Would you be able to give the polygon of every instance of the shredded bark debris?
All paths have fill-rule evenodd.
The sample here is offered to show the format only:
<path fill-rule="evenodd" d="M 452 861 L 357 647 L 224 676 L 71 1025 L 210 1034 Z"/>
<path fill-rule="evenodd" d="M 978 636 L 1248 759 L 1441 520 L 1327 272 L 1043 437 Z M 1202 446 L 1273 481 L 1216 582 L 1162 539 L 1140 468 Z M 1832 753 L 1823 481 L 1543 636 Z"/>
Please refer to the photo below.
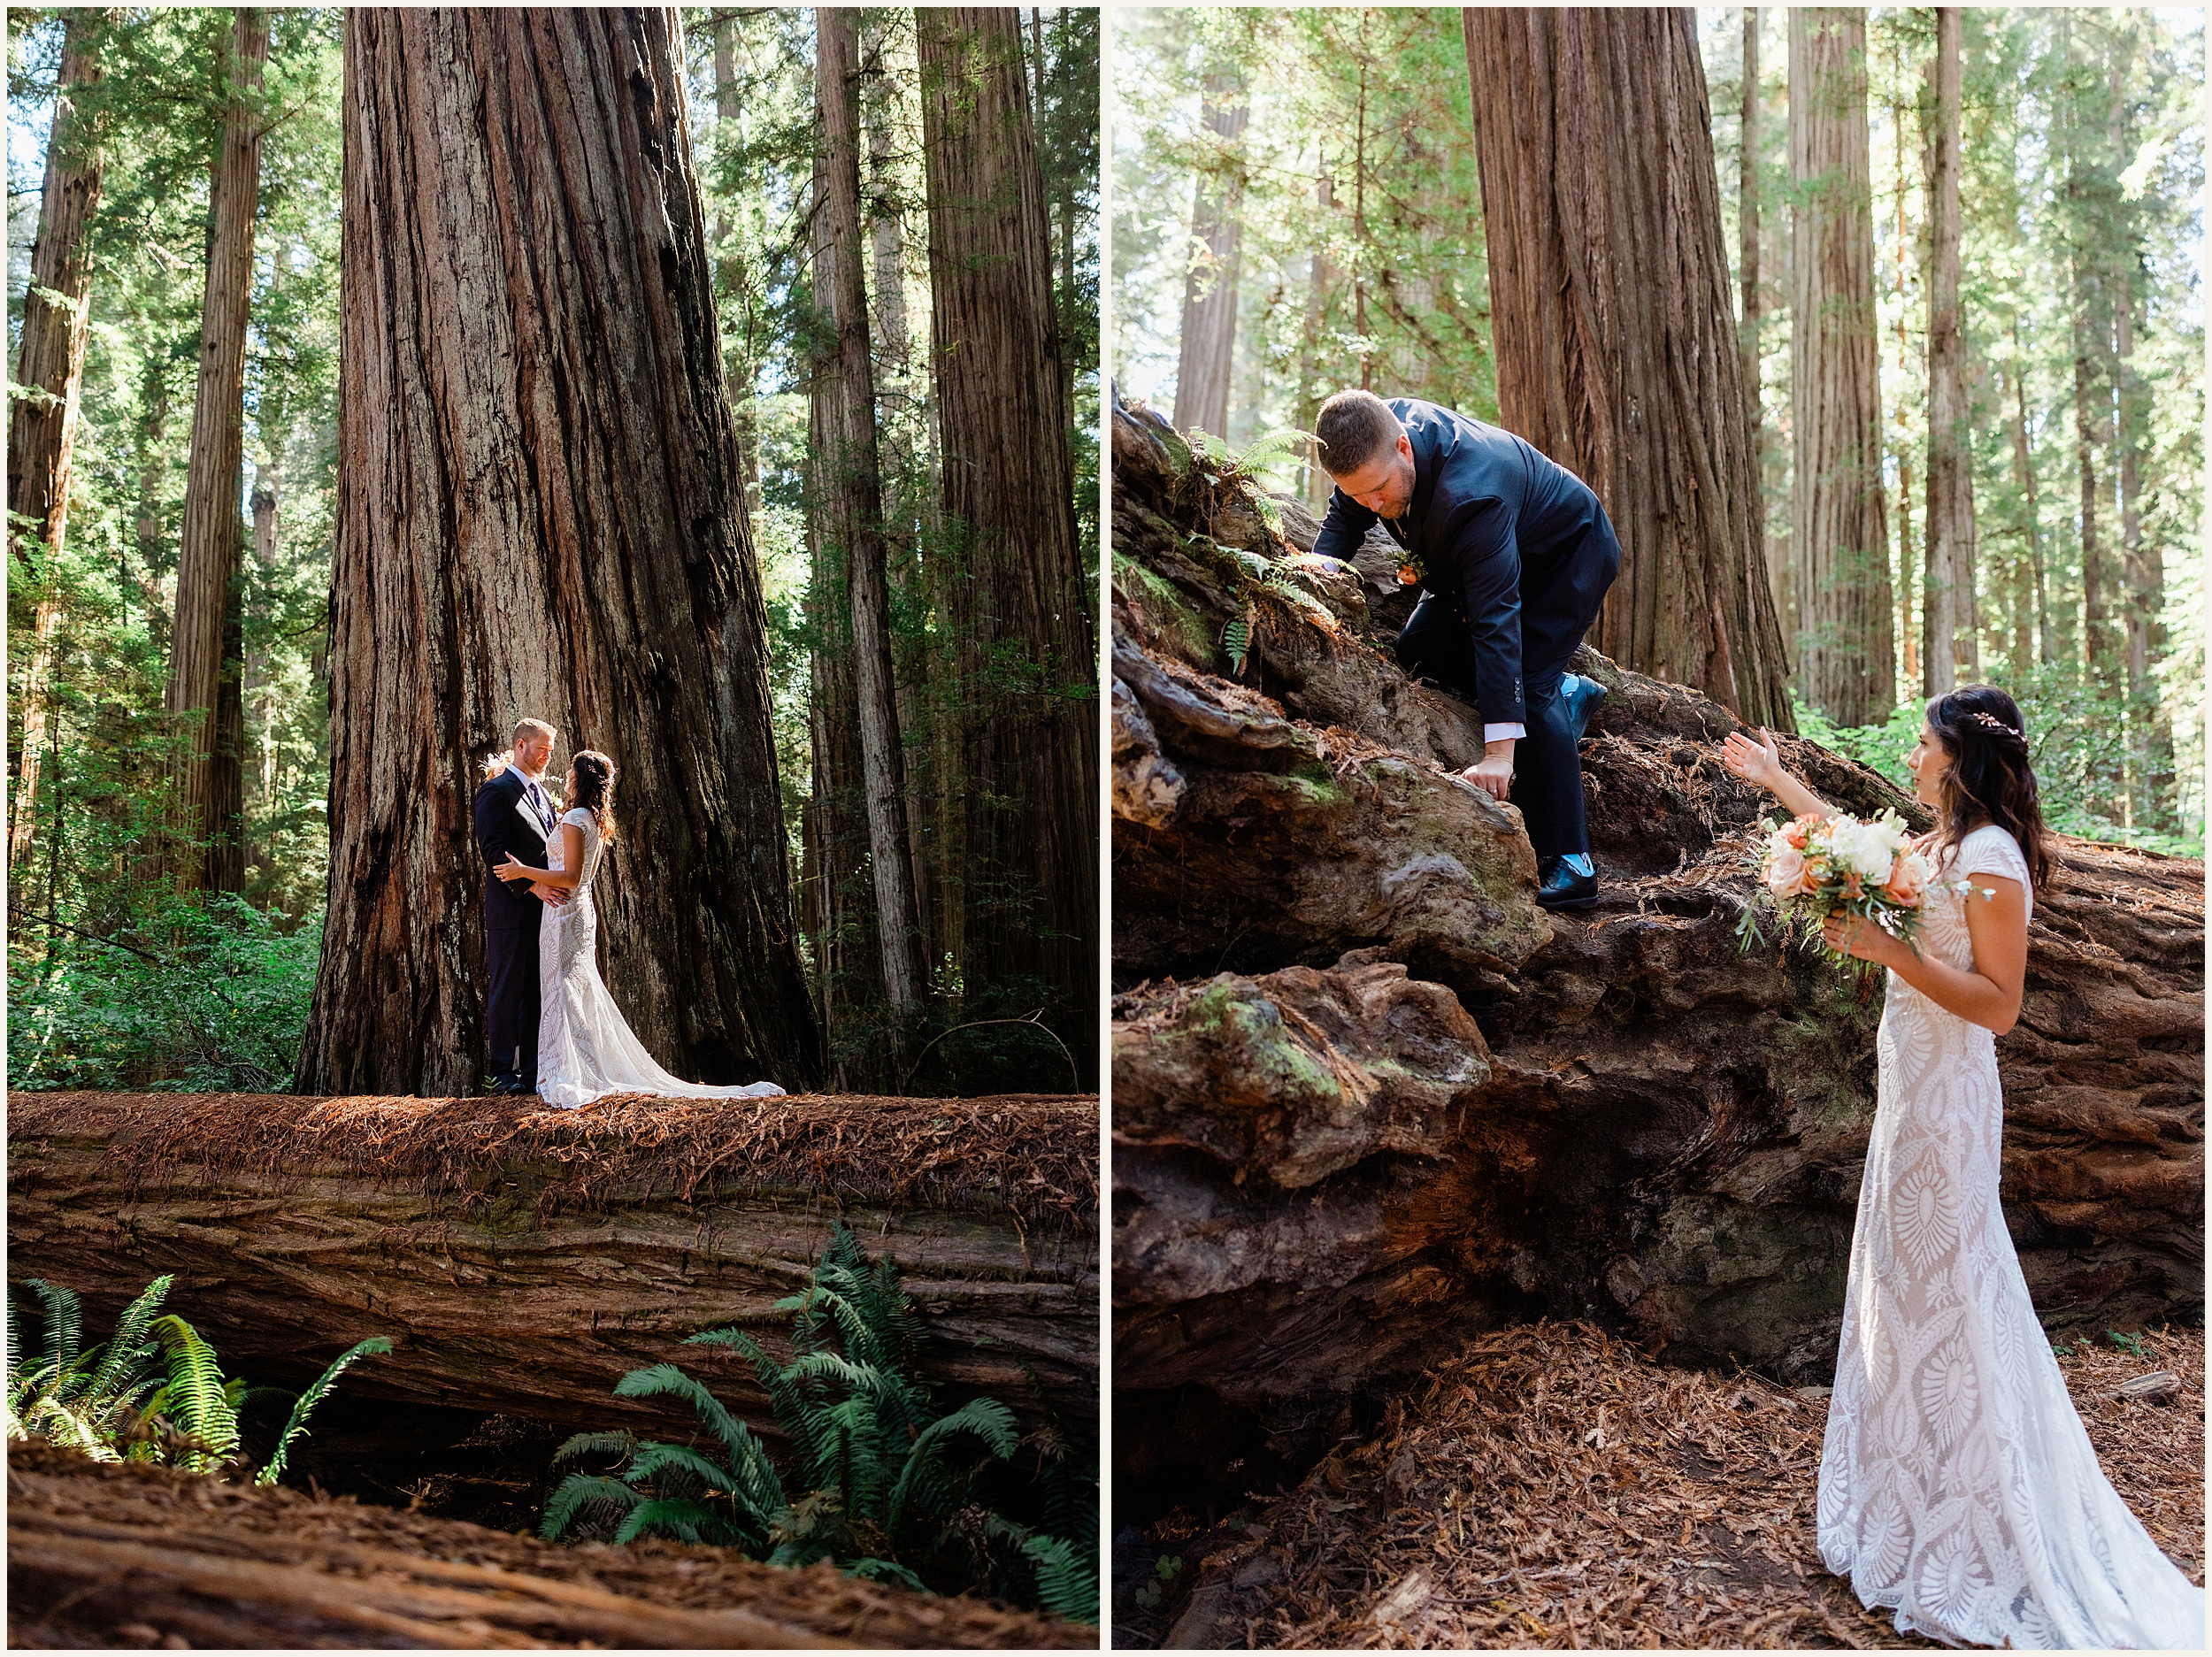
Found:
<path fill-rule="evenodd" d="M 1627 1343 L 1582 1324 L 1539 1323 L 1481 1336 L 1389 1410 L 1371 1440 L 1332 1453 L 1297 1487 L 1247 1525 L 1242 1515 L 1186 1542 L 1171 1539 L 1171 1520 L 1154 1526 L 1152 1542 L 1197 1567 L 1189 1599 L 1144 1632 L 1164 1645 L 1256 1648 L 1929 1648 L 1896 1633 L 1887 1614 L 1870 1612 L 1819 1561 L 1815 1529 L 1816 1477 L 1828 1406 L 1824 1388 L 1786 1389 L 1758 1377 L 1659 1367 Z M 2160 1546 L 2199 1584 L 2204 1584 L 2204 1335 L 2200 1326 L 2121 1337 L 2123 1347 L 2062 1337 L 2061 1364 L 2105 1471 Z M 2174 1377 L 2133 1389 L 2154 1397 L 2124 1395 L 2122 1385 L 2160 1370 Z"/>
<path fill-rule="evenodd" d="M 480 1527 L 281 1489 L 254 1490 L 159 1467 L 96 1463 L 45 1444 L 16 1442 L 8 1449 L 9 1645 L 23 1647 L 658 1647 L 1094 1648 L 1095 1630 L 967 1599 L 933 1597 L 848 1578 L 826 1564 L 793 1572 L 749 1561 L 731 1550 L 660 1541 L 563 1547 Z"/>
<path fill-rule="evenodd" d="M 545 1175 L 536 1196 L 539 1213 L 601 1208 L 618 1189 L 633 1197 L 664 1190 L 682 1202 L 703 1190 L 801 1190 L 814 1197 L 910 1208 L 1012 1210 L 1025 1220 L 1094 1224 L 1098 1188 L 1095 1096 L 1017 1095 L 935 1100 L 810 1094 L 753 1100 L 689 1100 L 618 1094 L 576 1111 L 549 1109 L 534 1099 L 59 1093 L 12 1097 L 7 1128 L 12 1140 L 90 1134 L 112 1138 L 104 1159 L 134 1193 L 186 1168 L 287 1178 L 326 1171 L 451 1194 L 460 1208 L 486 1201 L 486 1172 L 526 1162 Z"/>

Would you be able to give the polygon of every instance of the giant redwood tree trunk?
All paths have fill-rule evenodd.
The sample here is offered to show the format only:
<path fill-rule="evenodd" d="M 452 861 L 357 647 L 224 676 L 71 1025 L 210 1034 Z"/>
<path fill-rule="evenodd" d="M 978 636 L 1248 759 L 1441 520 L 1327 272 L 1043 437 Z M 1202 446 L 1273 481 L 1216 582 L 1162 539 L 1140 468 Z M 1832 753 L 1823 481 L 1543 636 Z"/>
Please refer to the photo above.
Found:
<path fill-rule="evenodd" d="M 1849 8 L 1793 8 L 1789 13 L 1789 147 L 1793 191 L 1793 546 L 1801 617 L 1801 686 L 1810 702 L 1837 725 L 1860 725 L 1886 720 L 1895 697 L 1895 664 L 1879 419 L 1863 12 Z"/>
<path fill-rule="evenodd" d="M 598 888 L 607 983 L 644 1045 L 677 1074 L 717 1084 L 766 1077 L 802 1088 L 818 1075 L 817 1035 L 796 955 L 766 679 L 765 622 L 714 322 L 710 263 L 688 148 L 680 35 L 670 10 L 364 10 L 347 14 L 341 409 L 342 476 L 334 582 L 330 907 L 299 1092 L 449 1094 L 472 1089 L 480 1069 L 482 1034 L 481 863 L 471 825 L 476 764 L 526 714 L 556 725 L 565 750 L 603 748 L 621 770 L 611 801 L 621 832 Z"/>
<path fill-rule="evenodd" d="M 825 150 L 817 247 L 827 258 L 815 276 L 829 303 L 836 339 L 834 357 L 819 377 L 826 451 L 818 458 L 826 487 L 818 495 L 824 536 L 841 548 L 848 585 L 876 934 L 889 1004 L 899 1019 L 910 1021 L 921 1009 L 925 983 L 906 818 L 904 768 L 889 632 L 889 599 L 864 260 L 868 251 L 862 231 L 857 81 L 860 73 L 854 12 L 848 8 L 816 9 L 818 91 Z"/>
<path fill-rule="evenodd" d="M 1760 482 L 1749 437 L 1703 76 L 1691 12 L 1643 9 L 1463 10 L 1486 230 L 1501 422 L 1582 478 L 1599 494 L 1620 538 L 1624 560 L 1591 643 L 1634 669 L 1695 687 L 1757 724 L 1790 730 L 1786 660 L 1765 572 Z"/>
<path fill-rule="evenodd" d="M 268 51 L 268 19 L 261 8 L 237 8 L 230 50 L 231 98 L 211 190 L 211 225 L 194 415 L 180 541 L 176 601 L 164 711 L 190 733 L 174 794 L 175 824 L 183 833 L 206 842 L 202 852 L 176 848 L 172 870 L 187 887 L 235 891 L 242 886 L 237 679 L 242 667 L 237 590 L 244 533 L 241 513 L 244 353 L 251 284 L 263 123 L 257 94 Z"/>
<path fill-rule="evenodd" d="M 1218 172 L 1199 177 L 1192 216 L 1191 242 L 1205 249 L 1205 257 L 1187 271 L 1173 420 L 1179 428 L 1202 430 L 1217 438 L 1225 437 L 1233 366 L 1240 260 L 1242 179 L 1236 151 L 1250 115 L 1247 97 L 1231 76 L 1217 74 L 1207 81 L 1202 127 L 1219 153 Z"/>
<path fill-rule="evenodd" d="M 1095 1074 L 1097 878 L 1097 756 L 1094 595 L 1081 566 L 1073 502 L 1069 414 L 1056 329 L 1041 177 L 1025 81 L 1018 17 L 1011 8 L 918 8 L 933 291 L 933 357 L 939 397 L 947 529 L 962 539 L 964 568 L 944 588 L 960 678 L 964 937 L 961 970 L 972 1008 L 978 991 L 1025 985 L 1089 1077 Z M 1041 1041 L 1040 1063 L 1056 1066 L 1059 1056 Z"/>
<path fill-rule="evenodd" d="M 1924 139 L 1931 233 L 1928 280 L 1928 436 L 1923 647 L 1924 693 L 1935 696 L 1956 688 L 1961 664 L 1972 665 L 1967 625 L 1972 608 L 1970 540 L 1972 509 L 1970 423 L 1964 380 L 1964 342 L 1960 297 L 1962 24 L 1959 8 L 1937 8 L 1937 50 L 1931 65 L 1933 125 Z"/>
<path fill-rule="evenodd" d="M 32 252 L 31 281 L 26 293 L 16 381 L 27 390 L 19 402 L 11 394 L 8 421 L 8 506 L 12 512 L 38 520 L 42 570 L 63 546 L 88 329 L 90 266 L 88 232 L 101 194 L 103 166 L 97 133 L 72 108 L 71 93 L 96 84 L 102 75 L 96 52 L 99 15 L 88 10 L 69 12 L 65 27 L 58 99 L 50 131 L 36 239 Z M 45 690 L 60 613 L 58 595 L 50 587 L 35 600 L 32 640 L 16 703 L 17 763 L 10 794 L 7 862 L 12 870 L 30 842 L 47 715 Z"/>

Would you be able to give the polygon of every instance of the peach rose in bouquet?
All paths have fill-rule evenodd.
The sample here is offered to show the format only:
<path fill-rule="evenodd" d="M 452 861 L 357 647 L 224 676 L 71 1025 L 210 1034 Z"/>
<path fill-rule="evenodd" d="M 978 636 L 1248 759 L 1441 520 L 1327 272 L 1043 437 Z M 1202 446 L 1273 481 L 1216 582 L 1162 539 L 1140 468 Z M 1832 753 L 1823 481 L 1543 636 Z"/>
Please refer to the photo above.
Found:
<path fill-rule="evenodd" d="M 1779 920 L 1781 932 L 1817 940 L 1830 917 L 1841 915 L 1870 920 L 1910 942 L 1916 938 L 1933 870 L 1927 858 L 1912 845 L 1901 819 L 1891 810 L 1869 822 L 1844 814 L 1799 817 L 1784 826 L 1768 821 L 1747 861 L 1757 882 L 1739 923 L 1739 940 L 1747 950 L 1764 936 L 1758 911 L 1770 908 Z M 1824 952 L 1863 970 L 1865 964 L 1825 948 Z"/>

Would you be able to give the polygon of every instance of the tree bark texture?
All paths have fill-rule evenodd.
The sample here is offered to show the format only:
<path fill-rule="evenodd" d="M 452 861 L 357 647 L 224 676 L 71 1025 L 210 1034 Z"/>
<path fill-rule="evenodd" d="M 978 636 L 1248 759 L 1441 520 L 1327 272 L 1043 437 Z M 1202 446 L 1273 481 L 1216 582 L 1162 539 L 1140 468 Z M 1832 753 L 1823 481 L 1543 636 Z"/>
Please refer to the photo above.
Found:
<path fill-rule="evenodd" d="M 1923 603 L 1924 693 L 1933 697 L 1955 689 L 1966 656 L 1973 599 L 1969 548 L 1972 510 L 1971 427 L 1964 380 L 1963 314 L 1960 300 L 1962 12 L 1955 8 L 1936 8 L 1936 50 L 1929 69 L 1932 97 L 1923 106 L 1933 119 L 1923 139 L 1930 227 L 1928 283 L 1928 439 Z"/>
<path fill-rule="evenodd" d="M 881 25 L 872 25 L 864 42 L 862 73 L 871 86 L 864 113 L 869 154 L 867 211 L 874 290 L 873 311 L 877 348 L 895 382 L 907 379 L 910 341 L 905 298 L 903 234 L 894 171 L 895 89 L 883 68 L 884 39 Z"/>
<path fill-rule="evenodd" d="M 1751 426 L 1751 444 L 1755 459 L 1763 446 L 1763 421 L 1761 403 L 1760 333 L 1763 297 L 1760 289 L 1760 234 L 1761 209 L 1758 160 L 1760 97 L 1759 38 L 1760 8 L 1744 6 L 1742 10 L 1742 75 L 1739 154 L 1739 224 L 1741 318 L 1739 350 L 1747 418 Z"/>
<path fill-rule="evenodd" d="M 50 130 L 30 284 L 25 294 L 16 381 L 34 393 L 9 402 L 7 501 L 10 511 L 40 520 L 38 536 L 45 549 L 35 561 L 50 584 L 58 574 L 51 562 L 64 546 L 88 320 L 91 268 L 88 230 L 101 195 L 104 163 L 99 134 L 73 109 L 72 91 L 98 83 L 97 31 L 104 26 L 100 14 L 87 9 L 66 13 L 59 77 L 61 89 Z M 61 612 L 59 595 L 49 587 L 34 602 L 32 636 L 15 704 L 13 776 L 10 792 L 7 863 L 12 870 L 30 845 L 49 711 L 45 694 Z"/>
<path fill-rule="evenodd" d="M 961 538 L 960 566 L 944 589 L 957 670 L 962 738 L 956 786 L 964 790 L 962 977 L 969 988 L 1029 982 L 1087 1078 L 1095 1074 L 1098 901 L 1095 595 L 1081 565 L 1072 494 L 1070 419 L 1056 331 L 1041 171 L 1023 78 L 1018 14 L 1010 8 L 918 9 L 933 292 L 933 352 L 940 414 L 947 531 Z"/>
<path fill-rule="evenodd" d="M 1191 223 L 1189 258 L 1184 293 L 1173 421 L 1180 429 L 1199 430 L 1225 440 L 1233 377 L 1240 254 L 1242 180 L 1240 142 L 1249 117 L 1248 102 L 1234 76 L 1218 73 L 1207 79 L 1202 126 L 1211 141 L 1214 167 L 1198 176 Z"/>
<path fill-rule="evenodd" d="M 237 721 L 232 717 L 239 668 L 235 612 L 244 530 L 242 519 L 243 378 L 264 118 L 257 98 L 268 52 L 268 16 L 259 8 L 237 8 L 227 63 L 231 97 L 211 189 L 211 224 L 192 430 L 178 556 L 178 577 L 165 710 L 190 738 L 174 787 L 175 826 L 182 835 L 206 842 L 200 853 L 173 849 L 172 870 L 184 887 L 237 891 L 242 884 Z"/>
<path fill-rule="evenodd" d="M 726 351 L 725 364 L 735 437 L 745 487 L 748 520 L 760 510 L 759 449 L 756 412 L 757 363 L 749 307 Z M 715 111 L 718 127 L 726 122 L 736 127 L 741 122 L 735 51 L 735 12 L 722 8 L 714 13 Z M 736 229 L 726 219 L 717 218 L 713 240 L 719 252 L 719 279 L 725 294 L 741 295 L 747 280 L 746 261 L 741 246 L 731 239 Z"/>
<path fill-rule="evenodd" d="M 1691 12 L 1655 9 L 1463 10 L 1484 203 L 1501 422 L 1583 479 L 1601 499 L 1622 544 L 1622 567 L 1591 637 L 1593 645 L 1640 671 L 1690 684 L 1769 728 L 1792 730 L 1785 653 L 1765 570 L 1762 500 L 1733 318 L 1705 85 Z"/>
<path fill-rule="evenodd" d="M 802 1089 L 818 1075 L 818 1038 L 795 947 L 766 679 L 765 623 L 713 316 L 710 272 L 682 104 L 682 55 L 672 11 L 358 10 L 347 14 L 344 188 L 349 236 L 342 278 L 341 490 L 334 596 L 331 906 L 298 1091 L 452 1093 L 472 1087 L 481 1066 L 483 950 L 473 917 L 484 873 L 471 821 L 477 763 L 527 714 L 615 758 L 619 837 L 597 889 L 610 989 L 641 1039 L 668 1069 L 704 1082 L 773 1078 Z"/>
<path fill-rule="evenodd" d="M 10 1113 L 10 1270 L 76 1288 L 90 1326 L 103 1326 L 157 1273 L 179 1274 L 171 1298 L 237 1372 L 307 1369 L 373 1333 L 394 1336 L 401 1360 L 349 1374 L 349 1391 L 585 1424 L 641 1423 L 657 1412 L 611 1395 L 626 1369 L 666 1361 L 714 1378 L 715 1390 L 749 1415 L 768 1412 L 749 1364 L 713 1365 L 683 1338 L 708 1325 L 748 1319 L 782 1333 L 773 1301 L 803 1287 L 841 1216 L 872 1254 L 896 1261 L 928 1329 L 920 1367 L 933 1384 L 996 1395 L 1033 1420 L 1041 1403 L 1078 1426 L 1095 1418 L 1097 1365 L 1096 1100 L 823 1098 L 751 1102 L 634 1100 L 583 1118 L 494 1101 L 44 1093 Z"/>
<path fill-rule="evenodd" d="M 1896 674 L 1880 431 L 1863 13 L 1852 8 L 1798 8 L 1790 10 L 1790 173 L 1797 200 L 1793 211 L 1793 546 L 1802 619 L 1799 683 L 1808 700 L 1836 724 L 1855 725 L 1883 722 L 1894 704 Z"/>
<path fill-rule="evenodd" d="M 1818 961 L 1734 939 L 1748 850 L 1772 800 L 1724 773 L 1718 748 L 1740 721 L 1708 699 L 1580 653 L 1575 666 L 1608 687 L 1582 755 L 1601 902 L 1585 917 L 1536 910 L 1533 861 L 1517 823 L 1456 774 L 1481 742 L 1477 710 L 1408 680 L 1372 648 L 1392 632 L 1384 606 L 1348 602 L 1391 571 L 1361 554 L 1355 584 L 1299 549 L 1308 530 L 1286 504 L 1287 546 L 1262 521 L 1248 487 L 1192 469 L 1143 418 L 1117 411 L 1114 427 L 1114 1350 L 1117 1476 L 1146 1477 L 1195 1456 L 1219 1477 L 1258 1445 L 1289 1461 L 1328 1448 L 1348 1399 L 1386 1400 L 1463 1334 L 1543 1316 L 1588 1318 L 1689 1364 L 1748 1364 L 1794 1382 L 1826 1381 L 1834 1360 L 1854 1206 L 1873 1117 L 1879 1002 Z M 2052 1329 L 2136 1328 L 2190 1316 L 2203 1290 L 2202 865 L 2062 839 L 2055 886 L 2036 904 L 2022 1021 L 1997 1047 L 2007 1109 L 2002 1196 L 2034 1301 Z M 1856 814 L 1926 815 L 1871 771 L 1788 735 L 1784 760 L 1820 797 Z M 1232 680 L 1218 629 L 1248 607 L 1257 617 L 1243 673 Z M 1263 553 L 1287 564 L 1300 598 L 1217 548 Z"/>
<path fill-rule="evenodd" d="M 888 1001 L 897 1018 L 910 1021 L 920 1010 L 926 983 L 910 854 L 902 748 L 889 632 L 889 597 L 862 223 L 857 44 L 854 13 L 847 8 L 817 7 L 818 90 L 825 149 L 818 247 L 829 262 L 816 276 L 828 299 L 837 342 L 833 362 L 827 364 L 824 427 L 829 448 L 820 458 L 829 487 L 822 497 L 823 534 L 841 551 L 850 599 L 856 696 L 863 763 L 875 924 Z"/>

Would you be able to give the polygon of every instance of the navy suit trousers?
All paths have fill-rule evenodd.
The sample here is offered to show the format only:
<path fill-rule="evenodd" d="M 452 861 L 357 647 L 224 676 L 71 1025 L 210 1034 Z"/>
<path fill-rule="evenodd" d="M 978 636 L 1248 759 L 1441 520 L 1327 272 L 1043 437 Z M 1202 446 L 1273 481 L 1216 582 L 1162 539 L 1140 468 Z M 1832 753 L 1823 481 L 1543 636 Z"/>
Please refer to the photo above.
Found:
<path fill-rule="evenodd" d="M 1522 811 L 1532 847 L 1540 858 L 1589 850 L 1578 742 L 1559 692 L 1567 664 L 1594 621 L 1619 565 L 1619 546 L 1602 516 L 1586 535 L 1583 547 L 1541 590 L 1522 590 L 1523 687 L 1528 734 L 1515 746 L 1515 776 L 1509 799 Z M 1396 656 L 1406 672 L 1433 681 L 1471 702 L 1477 702 L 1476 654 L 1469 623 L 1456 594 L 1431 592 L 1423 597 L 1397 639 Z"/>
<path fill-rule="evenodd" d="M 541 1009 L 539 929 L 534 922 L 528 928 L 489 926 L 486 933 L 488 978 L 487 1057 L 494 1076 L 518 1076 L 529 1092 L 536 1089 Z"/>

